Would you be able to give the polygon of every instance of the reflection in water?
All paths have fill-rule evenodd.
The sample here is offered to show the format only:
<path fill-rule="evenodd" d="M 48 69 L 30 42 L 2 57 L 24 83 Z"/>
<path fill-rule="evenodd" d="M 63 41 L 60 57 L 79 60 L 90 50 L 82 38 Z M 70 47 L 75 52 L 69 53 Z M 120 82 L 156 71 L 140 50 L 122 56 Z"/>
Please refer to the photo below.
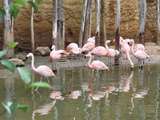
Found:
<path fill-rule="evenodd" d="M 57 76 L 53 79 L 52 83 L 53 91 L 51 91 L 40 89 L 41 98 L 37 98 L 35 94 L 34 99 L 31 99 L 30 94 L 27 99 L 28 90 L 23 93 L 25 94 L 16 94 L 16 96 L 21 97 L 25 100 L 30 99 L 29 105 L 33 107 L 29 111 L 33 113 L 33 119 L 39 120 L 42 117 L 46 120 L 102 120 L 108 118 L 111 120 L 124 120 L 128 119 L 137 120 L 143 120 L 149 118 L 149 120 L 155 119 L 159 120 L 159 111 L 160 107 L 159 92 L 160 88 L 159 77 L 160 79 L 159 72 L 154 71 L 160 71 L 160 67 L 157 67 L 157 70 L 147 65 L 150 69 L 143 68 L 140 72 L 136 67 L 132 72 L 130 69 L 114 68 L 110 71 L 107 72 L 103 71 L 93 72 L 88 69 L 84 68 L 67 69 L 59 69 L 57 72 Z M 14 101 L 14 81 L 7 82 L 6 93 L 7 91 L 6 101 Z M 31 119 L 31 115 L 28 113 L 26 113 L 24 120 L 28 120 Z M 19 119 L 19 116 L 12 115 L 13 117 L 7 120 Z M 21 115 L 18 110 L 15 114 Z M 18 89 L 17 84 L 20 82 L 16 82 L 16 89 Z M 55 100 L 56 98 L 56 104 L 52 104 Z M 0 120 L 3 120 L 0 116 Z M 49 102 L 50 104 L 45 104 Z M 40 116 L 44 114 L 45 116 Z M 64 99 L 57 99 L 62 98 Z M 19 91 L 16 92 L 19 93 Z"/>
<path fill-rule="evenodd" d="M 52 102 L 41 106 L 40 105 L 38 109 L 34 110 L 33 109 L 32 116 L 32 120 L 35 120 L 35 116 L 36 114 L 40 114 L 40 116 L 43 116 L 48 114 L 55 105 L 56 104 L 56 100 L 55 100 Z"/>
<path fill-rule="evenodd" d="M 13 104 L 15 100 L 14 101 L 15 96 L 14 81 L 14 79 L 12 77 L 8 76 L 8 77 L 5 81 L 5 93 L 6 91 L 5 96 L 5 103 L 6 105 Z M 10 113 L 6 112 L 5 116 L 6 120 L 15 120 L 15 111 L 13 111 Z"/>

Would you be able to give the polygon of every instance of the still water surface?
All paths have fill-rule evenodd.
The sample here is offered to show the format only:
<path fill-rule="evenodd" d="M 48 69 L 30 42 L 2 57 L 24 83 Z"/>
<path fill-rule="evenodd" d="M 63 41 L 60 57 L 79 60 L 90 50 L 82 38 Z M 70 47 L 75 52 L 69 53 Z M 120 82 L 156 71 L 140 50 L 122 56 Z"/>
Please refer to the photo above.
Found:
<path fill-rule="evenodd" d="M 11 101 L 15 101 L 21 103 L 27 104 L 30 106 L 27 112 L 25 112 L 18 110 L 11 116 L 4 112 L 4 109 L 1 104 L 0 111 L 0 120 L 58 120 L 160 120 L 160 65 L 147 65 L 142 71 L 136 68 L 132 71 L 127 68 L 118 68 L 116 67 L 109 71 L 99 72 L 93 72 L 86 68 L 62 69 L 58 70 L 57 75 L 50 83 L 54 90 L 49 90 L 39 89 L 40 94 L 35 92 L 33 96 L 31 91 L 27 89 L 23 82 L 18 79 L 20 78 L 16 75 L 10 74 L 1 70 L 4 74 L 0 76 L 0 102 Z M 56 100 L 55 105 L 51 104 L 55 101 L 50 98 L 50 94 L 54 91 L 61 91 L 64 100 Z M 45 114 L 45 111 L 41 111 L 44 115 L 34 112 L 41 108 L 40 106 L 46 106 L 47 109 L 50 109 L 48 113 Z M 76 100 L 68 96 L 72 91 L 76 91 L 80 96 Z M 39 79 L 36 75 L 35 79 Z"/>

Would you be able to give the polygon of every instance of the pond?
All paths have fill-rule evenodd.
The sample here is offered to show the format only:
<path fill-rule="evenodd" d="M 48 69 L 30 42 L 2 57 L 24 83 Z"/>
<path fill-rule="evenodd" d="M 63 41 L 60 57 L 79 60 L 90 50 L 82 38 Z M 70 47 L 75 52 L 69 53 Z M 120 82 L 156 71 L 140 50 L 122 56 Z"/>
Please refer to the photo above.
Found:
<path fill-rule="evenodd" d="M 160 75 L 159 73 L 160 69 L 160 65 L 147 65 L 141 70 L 136 66 L 133 71 L 126 67 L 114 67 L 109 71 L 103 71 L 95 72 L 83 67 L 79 68 L 63 69 L 58 69 L 56 77 L 49 81 L 54 90 L 38 89 L 39 92 L 31 92 L 24 84 L 17 75 L 14 75 L 6 71 L 1 69 L 0 84 L 0 102 L 11 101 L 15 101 L 19 103 L 23 103 L 29 105 L 29 109 L 25 112 L 18 110 L 10 116 L 9 114 L 5 112 L 1 104 L 0 111 L 0 120 L 65 120 L 160 120 Z M 62 99 L 56 101 L 50 98 L 56 90 L 57 91 L 62 93 Z M 39 77 L 34 75 L 34 78 L 38 81 Z"/>

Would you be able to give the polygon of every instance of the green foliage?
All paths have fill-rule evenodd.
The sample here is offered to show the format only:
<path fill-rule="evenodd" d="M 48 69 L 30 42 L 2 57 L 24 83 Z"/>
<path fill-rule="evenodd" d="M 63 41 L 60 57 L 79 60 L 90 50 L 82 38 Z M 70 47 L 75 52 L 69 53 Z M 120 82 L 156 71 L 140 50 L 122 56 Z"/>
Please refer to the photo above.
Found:
<path fill-rule="evenodd" d="M 16 18 L 19 13 L 21 8 L 25 6 L 28 0 L 16 0 L 13 2 L 12 3 L 10 6 L 10 13 L 12 17 Z"/>
<path fill-rule="evenodd" d="M 0 8 L 0 18 L 4 16 L 5 15 L 5 11 L 4 8 Z"/>
<path fill-rule="evenodd" d="M 12 114 L 15 108 L 14 107 L 13 102 L 9 101 L 6 103 L 2 103 L 3 106 L 7 112 L 7 113 Z"/>
<path fill-rule="evenodd" d="M 18 44 L 18 42 L 11 42 L 8 44 L 8 48 L 12 49 L 16 47 Z"/>
<path fill-rule="evenodd" d="M 26 4 L 28 0 L 15 0 L 14 3 L 15 4 L 20 7 L 22 7 Z"/>
<path fill-rule="evenodd" d="M 20 8 L 15 5 L 17 4 L 11 4 L 10 7 L 10 13 L 12 17 L 16 18 L 20 10 Z"/>
<path fill-rule="evenodd" d="M 6 55 L 7 51 L 8 50 L 4 50 L 0 51 L 0 59 Z"/>
<path fill-rule="evenodd" d="M 31 6 L 31 8 L 32 6 L 35 12 L 39 11 L 38 10 L 38 8 L 39 4 L 43 1 L 41 0 L 35 0 L 35 2 L 32 1 L 34 0 L 29 0 L 28 2 Z"/>
<path fill-rule="evenodd" d="M 36 13 L 38 10 L 38 4 L 35 3 L 37 2 L 29 1 L 27 2 L 32 6 L 30 7 L 34 7 L 33 8 Z"/>
<path fill-rule="evenodd" d="M 16 108 L 25 112 L 28 110 L 29 106 L 25 104 L 17 104 Z"/>
<path fill-rule="evenodd" d="M 6 60 L 2 60 L 0 61 L 1 65 L 2 65 L 7 69 L 12 72 L 14 72 L 16 68 L 16 65 L 11 62 L 12 61 Z"/>
<path fill-rule="evenodd" d="M 3 106 L 7 112 L 7 113 L 11 114 L 17 110 L 18 109 L 24 111 L 24 112 L 28 110 L 29 106 L 25 104 L 21 104 L 10 101 L 6 102 L 8 103 L 2 103 Z"/>
<path fill-rule="evenodd" d="M 30 83 L 32 79 L 31 78 L 31 71 L 30 71 L 25 67 L 18 67 L 17 69 L 21 79 L 22 80 L 27 84 L 29 84 Z"/>
<path fill-rule="evenodd" d="M 51 87 L 48 83 L 44 82 L 35 82 L 30 85 L 32 88 L 51 88 Z"/>

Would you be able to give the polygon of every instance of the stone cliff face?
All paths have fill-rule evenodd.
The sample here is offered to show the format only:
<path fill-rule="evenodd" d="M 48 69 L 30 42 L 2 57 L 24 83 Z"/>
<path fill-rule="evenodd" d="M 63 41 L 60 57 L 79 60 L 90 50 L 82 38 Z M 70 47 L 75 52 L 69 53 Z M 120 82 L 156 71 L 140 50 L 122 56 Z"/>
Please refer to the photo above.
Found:
<path fill-rule="evenodd" d="M 40 10 L 36 13 L 34 17 L 35 33 L 36 46 L 47 46 L 51 45 L 52 41 L 52 29 L 53 5 L 52 0 L 45 0 L 40 6 Z M 138 36 L 139 22 L 139 14 L 138 1 L 140 0 L 121 0 L 121 25 L 120 30 L 121 36 L 127 37 L 134 38 L 137 40 Z M 66 29 L 65 35 L 66 41 L 71 42 L 76 42 L 79 38 L 79 33 L 81 21 L 81 17 L 83 0 L 64 0 L 65 25 L 65 31 Z M 19 42 L 20 43 L 19 47 L 26 50 L 31 48 L 30 45 L 30 14 L 31 10 L 29 6 L 21 10 L 21 12 L 18 16 L 15 21 L 15 40 Z M 147 18 L 145 32 L 145 40 L 148 41 L 156 41 L 157 28 L 156 27 L 156 1 L 154 0 L 147 0 Z M 105 8 L 105 22 L 107 39 L 113 39 L 115 31 L 115 0 L 104 0 L 105 2 L 104 6 Z M 96 32 L 95 31 L 95 6 L 93 3 L 92 16 L 93 20 L 92 21 L 92 33 Z M 0 25 L 0 44 L 2 43 L 3 29 L 3 25 L 1 20 Z M 2 5 L 2 0 L 0 0 L 0 4 Z"/>

